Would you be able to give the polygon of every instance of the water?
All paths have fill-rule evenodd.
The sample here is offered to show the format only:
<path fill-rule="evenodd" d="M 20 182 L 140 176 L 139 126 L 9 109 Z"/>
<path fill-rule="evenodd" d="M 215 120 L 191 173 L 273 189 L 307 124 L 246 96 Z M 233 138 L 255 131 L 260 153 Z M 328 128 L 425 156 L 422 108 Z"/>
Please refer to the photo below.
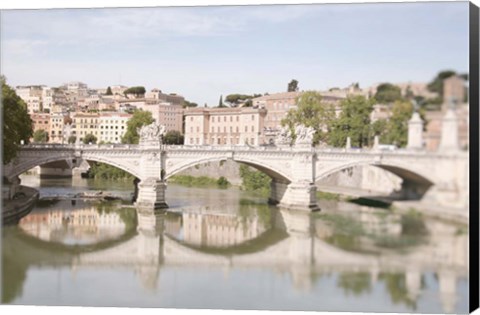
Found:
<path fill-rule="evenodd" d="M 300 213 L 268 206 L 265 199 L 234 189 L 225 190 L 190 188 L 170 185 L 167 190 L 169 212 L 157 214 L 139 213 L 125 201 L 100 202 L 63 200 L 56 202 L 42 202 L 16 226 L 3 228 L 2 302 L 12 304 L 156 307 L 247 309 L 383 312 L 464 313 L 468 312 L 468 229 L 464 226 L 426 218 L 416 213 L 403 214 L 346 203 L 320 202 L 322 212 L 313 214 Z M 128 200 L 133 189 L 132 183 L 94 181 L 82 179 L 70 180 L 40 180 L 30 176 L 24 176 L 21 183 L 39 187 L 42 196 L 70 194 L 92 189 L 109 191 Z"/>

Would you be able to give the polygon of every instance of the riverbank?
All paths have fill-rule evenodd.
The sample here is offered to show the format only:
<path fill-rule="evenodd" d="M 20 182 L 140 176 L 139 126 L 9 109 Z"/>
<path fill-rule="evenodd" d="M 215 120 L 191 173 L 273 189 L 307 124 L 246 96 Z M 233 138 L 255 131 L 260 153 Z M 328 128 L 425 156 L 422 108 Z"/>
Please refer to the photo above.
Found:
<path fill-rule="evenodd" d="M 25 186 L 20 186 L 18 193 L 20 193 L 20 197 L 18 199 L 6 200 L 2 200 L 2 225 L 16 224 L 19 220 L 25 216 L 30 213 L 39 197 L 39 191 L 33 188 Z"/>

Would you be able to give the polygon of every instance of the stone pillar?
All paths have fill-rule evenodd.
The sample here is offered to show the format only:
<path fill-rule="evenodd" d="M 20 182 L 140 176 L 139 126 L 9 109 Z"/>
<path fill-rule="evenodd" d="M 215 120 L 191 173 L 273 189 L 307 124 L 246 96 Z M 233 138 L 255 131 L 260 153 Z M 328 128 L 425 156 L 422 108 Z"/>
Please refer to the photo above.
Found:
<path fill-rule="evenodd" d="M 378 149 L 379 145 L 379 137 L 380 136 L 376 135 L 374 137 L 374 142 L 373 149 Z"/>
<path fill-rule="evenodd" d="M 151 209 L 149 210 L 168 208 L 168 206 L 165 201 L 166 182 L 162 181 L 157 178 L 150 177 L 145 180 L 142 180 L 138 185 L 138 197 L 136 203 L 137 206 L 146 209 Z"/>
<path fill-rule="evenodd" d="M 15 194 L 20 191 L 21 183 L 20 177 L 16 176 L 8 181 L 10 181 L 10 186 L 9 199 L 12 199 Z"/>
<path fill-rule="evenodd" d="M 316 187 L 314 183 L 288 183 L 272 179 L 271 186 L 271 194 L 269 200 L 270 204 L 275 204 L 284 208 L 308 211 L 317 211 L 321 209 L 317 206 L 316 193 Z"/>
<path fill-rule="evenodd" d="M 418 112 L 415 111 L 412 116 L 408 123 L 408 141 L 407 148 L 410 149 L 422 149 L 423 145 L 423 122 Z"/>
<path fill-rule="evenodd" d="M 440 143 L 439 148 L 440 151 L 456 151 L 459 149 L 458 126 L 458 120 L 454 109 L 451 106 L 447 111 L 442 121 L 442 127 Z"/>
<path fill-rule="evenodd" d="M 346 144 L 346 149 L 351 149 L 351 138 L 349 137 L 347 137 Z"/>

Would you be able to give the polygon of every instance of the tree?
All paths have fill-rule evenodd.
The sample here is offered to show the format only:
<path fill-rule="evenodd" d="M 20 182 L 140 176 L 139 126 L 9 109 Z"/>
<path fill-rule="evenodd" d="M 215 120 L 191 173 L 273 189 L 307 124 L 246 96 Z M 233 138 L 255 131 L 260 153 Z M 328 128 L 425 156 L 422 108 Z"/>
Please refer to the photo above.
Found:
<path fill-rule="evenodd" d="M 289 92 L 293 92 L 298 91 L 299 87 L 298 89 L 298 81 L 294 79 L 292 79 L 288 84 L 287 91 Z"/>
<path fill-rule="evenodd" d="M 231 94 L 226 96 L 225 101 L 229 103 L 232 106 L 237 106 L 242 103 L 252 98 L 252 96 L 251 95 L 239 94 Z"/>
<path fill-rule="evenodd" d="M 377 88 L 376 94 L 375 94 L 374 98 L 380 103 L 392 103 L 398 100 L 402 100 L 401 90 L 399 87 L 389 83 L 381 83 Z"/>
<path fill-rule="evenodd" d="M 184 100 L 183 108 L 190 107 L 197 107 L 198 105 L 197 103 L 186 101 L 188 100 Z"/>
<path fill-rule="evenodd" d="M 143 126 L 148 125 L 154 122 L 152 115 L 150 112 L 139 110 L 135 110 L 132 116 L 127 123 L 127 130 L 122 138 L 122 143 L 137 144 L 139 143 L 139 136 L 137 132 L 137 129 Z"/>
<path fill-rule="evenodd" d="M 452 76 L 456 75 L 456 72 L 452 70 L 445 70 L 440 72 L 439 72 L 433 80 L 429 83 L 427 87 L 429 91 L 438 93 L 439 97 L 443 100 L 443 81 L 448 78 Z"/>
<path fill-rule="evenodd" d="M 350 137 L 352 146 L 363 147 L 369 144 L 372 137 L 370 127 L 370 115 L 373 109 L 373 100 L 368 100 L 363 96 L 353 96 L 346 99 L 341 102 L 341 115 L 336 119 L 332 120 L 329 140 L 329 144 L 338 147 L 343 147 L 346 143 L 347 137 Z"/>
<path fill-rule="evenodd" d="M 409 102 L 396 101 L 392 108 L 392 115 L 386 124 L 386 129 L 384 133 L 381 138 L 382 142 L 387 143 L 395 144 L 400 147 L 406 146 L 408 139 L 408 122 L 412 116 L 413 110 L 413 105 Z"/>
<path fill-rule="evenodd" d="M 223 96 L 221 95 L 220 97 L 218 106 L 219 108 L 226 107 L 223 102 Z"/>
<path fill-rule="evenodd" d="M 86 144 L 95 144 L 97 141 L 97 137 L 95 135 L 91 134 L 86 134 L 84 138 L 83 139 L 83 143 Z"/>
<path fill-rule="evenodd" d="M 34 131 L 33 138 L 34 142 L 39 143 L 43 143 L 48 142 L 49 137 L 48 132 L 42 129 L 41 129 Z"/>
<path fill-rule="evenodd" d="M 180 132 L 175 130 L 167 131 L 163 138 L 163 140 L 165 144 L 174 145 L 180 145 L 184 144 L 184 137 Z"/>
<path fill-rule="evenodd" d="M 321 94 L 315 91 L 308 91 L 303 93 L 296 99 L 297 109 L 292 109 L 288 112 L 286 117 L 282 121 L 282 126 L 288 126 L 294 135 L 296 125 L 302 124 L 308 127 L 314 128 L 315 132 L 313 139 L 313 145 L 317 144 L 322 141 L 326 143 L 328 134 L 328 126 L 330 126 L 331 121 L 335 115 L 333 107 L 327 104 L 322 103 L 322 98 Z"/>
<path fill-rule="evenodd" d="M 106 95 L 113 95 L 112 91 L 110 86 L 108 86 L 106 92 L 105 96 Z"/>
<path fill-rule="evenodd" d="M 124 95 L 130 94 L 134 94 L 137 97 L 145 94 L 146 93 L 146 89 L 142 86 L 134 86 L 136 87 L 131 87 L 127 89 L 124 91 Z"/>
<path fill-rule="evenodd" d="M 69 144 L 73 144 L 75 143 L 77 138 L 75 137 L 77 136 L 72 136 L 74 135 L 70 136 L 69 135 L 68 142 Z"/>
<path fill-rule="evenodd" d="M 3 122 L 3 163 L 6 164 L 10 162 L 17 154 L 18 146 L 22 140 L 26 143 L 28 143 L 33 134 L 32 121 L 28 113 L 26 104 L 15 92 L 10 86 L 6 84 L 6 80 L 4 76 L 1 76 L 0 79 L 2 87 Z"/>

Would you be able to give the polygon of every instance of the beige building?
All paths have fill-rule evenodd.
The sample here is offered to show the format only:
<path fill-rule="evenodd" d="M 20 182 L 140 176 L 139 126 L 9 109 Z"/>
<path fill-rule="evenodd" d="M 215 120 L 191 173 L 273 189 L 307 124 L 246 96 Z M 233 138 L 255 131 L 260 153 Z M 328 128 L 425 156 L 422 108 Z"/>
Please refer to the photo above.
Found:
<path fill-rule="evenodd" d="M 170 103 L 173 105 L 178 105 L 183 107 L 185 99 L 183 96 L 173 93 L 167 94 L 158 89 L 153 89 L 149 92 L 145 93 L 145 97 L 146 99 L 155 100 L 161 102 L 165 102 Z"/>
<path fill-rule="evenodd" d="M 267 110 L 260 108 L 193 108 L 184 110 L 185 122 L 185 145 L 245 145 L 243 144 L 258 145 L 265 144 L 264 127 L 265 118 Z"/>
<path fill-rule="evenodd" d="M 443 85 L 443 97 L 444 103 L 443 110 L 446 110 L 446 106 L 448 106 L 449 102 L 453 100 L 458 104 L 463 103 L 465 99 L 466 87 L 466 83 L 464 79 L 458 76 L 454 75 L 444 80 Z"/>
<path fill-rule="evenodd" d="M 50 115 L 50 133 L 49 142 L 54 143 L 65 143 L 69 140 L 65 138 L 65 125 L 68 118 L 68 115 L 60 113 L 55 113 Z"/>
<path fill-rule="evenodd" d="M 113 112 L 111 113 L 101 113 L 99 119 L 99 136 L 97 136 L 98 142 L 102 141 L 108 143 L 121 143 L 121 140 L 127 129 L 127 121 L 133 116 L 130 114 Z"/>
<path fill-rule="evenodd" d="M 183 133 L 183 107 L 180 105 L 174 105 L 170 103 L 166 102 L 161 102 L 163 103 L 145 104 L 139 107 L 140 109 L 151 112 L 153 118 L 156 122 L 160 124 L 165 125 L 167 131 L 178 131 Z"/>
<path fill-rule="evenodd" d="M 87 134 L 92 134 L 99 139 L 100 134 L 99 127 L 100 115 L 97 113 L 85 113 L 79 112 L 74 114 L 73 118 L 72 133 L 73 136 L 76 136 L 77 140 L 81 142 Z"/>

